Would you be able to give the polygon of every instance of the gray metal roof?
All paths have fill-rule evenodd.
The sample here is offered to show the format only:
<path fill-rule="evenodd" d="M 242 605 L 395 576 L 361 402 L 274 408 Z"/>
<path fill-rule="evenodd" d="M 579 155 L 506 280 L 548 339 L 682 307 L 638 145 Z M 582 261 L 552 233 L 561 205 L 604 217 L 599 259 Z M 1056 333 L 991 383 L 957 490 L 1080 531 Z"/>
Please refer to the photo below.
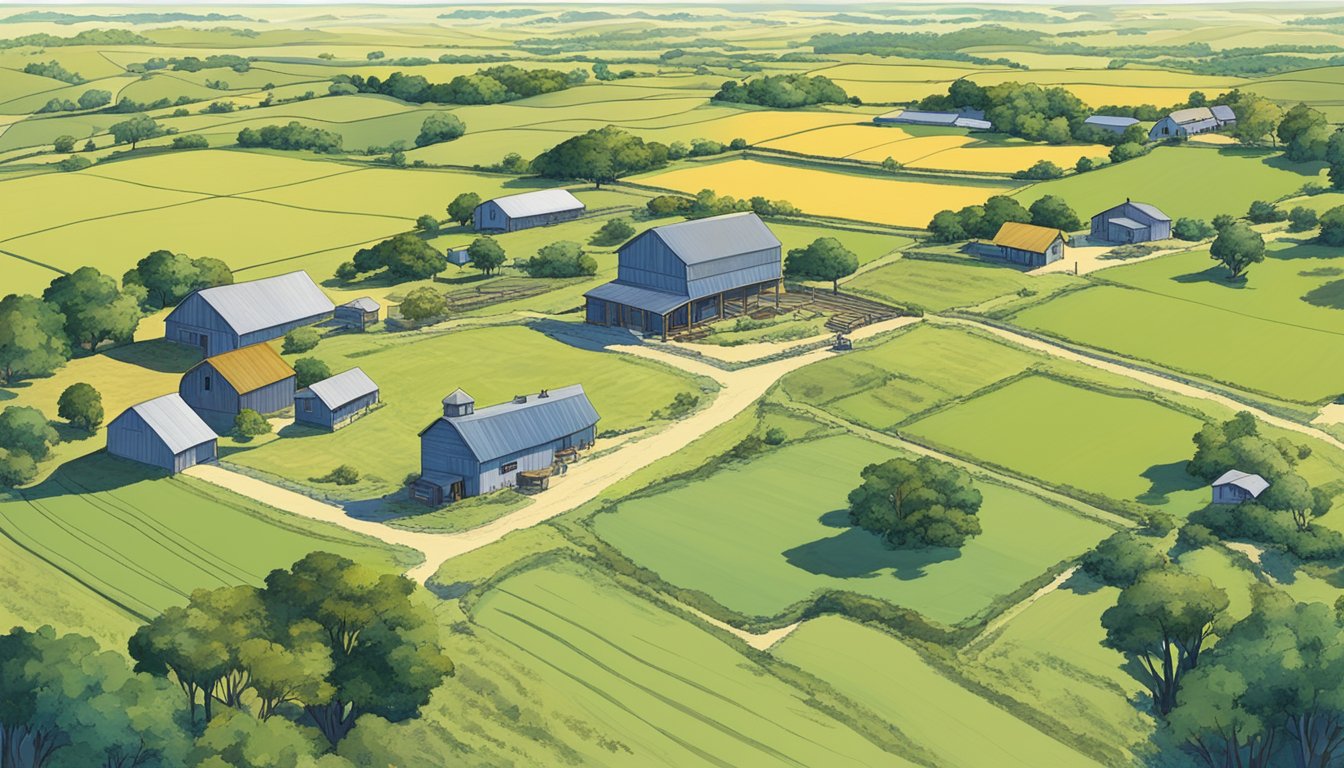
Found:
<path fill-rule="evenodd" d="M 1132 219 L 1125 217 L 1118 217 L 1107 220 L 1110 222 L 1109 223 L 1118 225 L 1128 229 L 1135 229 L 1135 230 L 1144 228 L 1146 225 Z"/>
<path fill-rule="evenodd" d="M 953 125 L 961 115 L 955 112 L 932 112 L 909 110 L 903 110 L 889 119 L 896 121 L 920 124 L 939 125 Z"/>
<path fill-rule="evenodd" d="M 498 205 L 509 217 L 516 218 L 533 216 L 585 208 L 585 205 L 566 189 L 548 189 L 495 198 L 491 201 Z"/>
<path fill-rule="evenodd" d="M 434 424 L 445 423 L 457 431 L 479 462 L 485 462 L 528 450 L 592 427 L 600 418 L 579 384 L 549 391 L 548 396 L 529 395 L 524 403 L 511 402 L 480 409 L 469 415 L 441 418 Z"/>
<path fill-rule="evenodd" d="M 1234 111 L 1229 105 L 1219 105 L 1211 107 L 1212 116 L 1221 121 L 1236 121 L 1236 116 Z"/>
<path fill-rule="evenodd" d="M 370 297 L 361 297 L 341 305 L 345 307 L 355 308 L 365 312 L 374 312 L 380 309 L 378 302 Z"/>
<path fill-rule="evenodd" d="M 1173 111 L 1168 116 L 1175 122 L 1182 125 L 1210 120 L 1215 117 L 1211 109 L 1207 107 L 1197 107 Z"/>
<path fill-rule="evenodd" d="M 378 392 L 378 387 L 358 366 L 313 384 L 296 393 L 296 398 L 308 393 L 314 396 L 330 409 L 334 410 L 370 394 Z"/>
<path fill-rule="evenodd" d="M 1171 218 L 1155 206 L 1144 203 L 1130 201 L 1129 204 L 1143 213 L 1159 221 L 1171 221 Z"/>
<path fill-rule="evenodd" d="M 667 246 L 689 269 L 698 264 L 757 251 L 781 248 L 781 243 L 754 212 L 741 212 L 665 225 L 654 228 L 648 231 L 663 241 Z"/>
<path fill-rule="evenodd" d="M 134 411 L 168 447 L 172 453 L 177 454 L 207 442 L 217 440 L 217 435 L 185 402 L 176 392 L 134 405 L 129 410 Z"/>
<path fill-rule="evenodd" d="M 659 314 L 665 314 L 685 304 L 690 300 L 689 296 L 654 290 L 638 286 L 615 282 L 609 282 L 587 292 L 584 296 L 605 300 Z"/>
<path fill-rule="evenodd" d="M 954 122 L 955 126 L 969 129 L 970 130 L 991 130 L 993 127 L 992 123 L 986 120 L 982 119 L 967 117 L 958 117 Z"/>
<path fill-rule="evenodd" d="M 1087 124 L 1099 125 L 1124 128 L 1139 122 L 1136 118 L 1102 115 L 1092 115 L 1083 122 Z"/>
<path fill-rule="evenodd" d="M 1187 132 L 1200 132 L 1206 130 L 1217 128 L 1219 124 L 1217 120 L 1213 118 L 1190 123 L 1182 123 L 1181 126 L 1186 128 Z"/>
<path fill-rule="evenodd" d="M 198 295 L 217 311 L 234 332 L 241 335 L 332 312 L 335 306 L 304 270 L 278 276 L 200 290 Z"/>
<path fill-rule="evenodd" d="M 1232 485 L 1248 492 L 1253 497 L 1257 497 L 1269 487 L 1269 483 L 1262 477 L 1257 474 L 1246 473 L 1235 470 L 1228 470 L 1211 484 L 1215 487 L 1226 485 Z"/>
<path fill-rule="evenodd" d="M 734 291 L 750 285 L 777 280 L 782 277 L 782 268 L 778 259 L 774 259 L 772 263 L 765 263 L 729 270 L 724 270 L 688 281 L 688 289 L 691 298 L 699 298 L 727 291 Z"/>

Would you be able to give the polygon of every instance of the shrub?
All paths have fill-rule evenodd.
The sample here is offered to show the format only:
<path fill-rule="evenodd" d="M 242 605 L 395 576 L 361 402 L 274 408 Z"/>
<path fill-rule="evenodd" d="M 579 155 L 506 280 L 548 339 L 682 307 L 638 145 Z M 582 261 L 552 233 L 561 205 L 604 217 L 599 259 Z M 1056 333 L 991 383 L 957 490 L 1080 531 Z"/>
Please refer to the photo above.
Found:
<path fill-rule="evenodd" d="M 656 217 L 682 215 L 689 213 L 694 203 L 692 199 L 686 197 L 674 195 L 661 195 L 650 199 L 645 205 L 650 214 Z"/>
<path fill-rule="evenodd" d="M 172 149 L 203 149 L 209 146 L 208 140 L 205 136 L 196 134 L 188 134 L 190 135 L 176 136 L 172 139 L 171 146 Z"/>
<path fill-rule="evenodd" d="M 7 487 L 14 487 L 25 484 L 36 478 L 38 471 L 36 463 L 31 457 L 24 453 L 0 448 L 0 485 Z"/>
<path fill-rule="evenodd" d="M 416 147 L 421 147 L 436 143 L 448 141 L 461 137 L 466 131 L 465 123 L 456 115 L 451 113 L 434 113 L 426 117 L 415 140 Z"/>
<path fill-rule="evenodd" d="M 787 433 L 780 427 L 771 427 L 765 432 L 764 441 L 767 445 L 776 446 L 783 444 L 787 439 Z"/>
<path fill-rule="evenodd" d="M 1186 523 L 1178 533 L 1177 541 L 1179 545 L 1187 549 L 1192 550 L 1214 545 L 1218 542 L 1217 536 L 1206 526 L 1196 523 Z"/>
<path fill-rule="evenodd" d="M 608 246 L 620 244 L 627 240 L 635 234 L 635 228 L 629 219 L 621 217 L 608 220 L 594 235 L 590 241 L 593 245 L 602 246 Z"/>
<path fill-rule="evenodd" d="M 415 227 L 417 231 L 429 234 L 437 233 L 439 226 L 439 222 L 437 218 L 430 214 L 423 214 L 417 218 Z"/>
<path fill-rule="evenodd" d="M 328 365 L 320 359 L 311 357 L 298 358 L 293 365 L 296 375 L 296 387 L 301 388 L 307 387 L 315 383 L 330 378 L 332 374 Z"/>
<path fill-rule="evenodd" d="M 360 472 L 355 468 L 347 464 L 343 464 L 338 466 L 324 476 L 311 478 L 312 482 L 327 483 L 346 486 L 358 483 L 360 478 Z"/>
<path fill-rule="evenodd" d="M 82 382 L 71 385 L 63 391 L 58 400 L 58 416 L 68 421 L 73 425 L 92 432 L 103 422 L 104 414 L 100 393 L 91 385 Z"/>
<path fill-rule="evenodd" d="M 93 161 L 83 156 L 73 155 L 62 160 L 56 164 L 56 167 L 63 172 L 70 172 L 82 170 L 93 165 Z"/>
<path fill-rule="evenodd" d="M 400 306 L 401 317 L 414 322 L 419 322 L 445 316 L 447 312 L 447 304 L 445 299 L 438 291 L 431 287 L 425 286 L 410 291 L 403 300 Z"/>
<path fill-rule="evenodd" d="M 344 282 L 348 282 L 357 278 L 360 273 L 353 262 L 348 261 L 340 264 L 336 269 L 334 274 L 336 278 Z"/>
<path fill-rule="evenodd" d="M 597 269 L 596 260 L 586 254 L 578 243 L 567 241 L 559 241 L 539 248 L 537 255 L 528 260 L 523 266 L 523 270 L 531 277 L 541 278 L 545 277 L 562 278 L 594 275 Z"/>
<path fill-rule="evenodd" d="M 56 153 L 69 153 L 73 151 L 76 139 L 72 136 L 68 135 L 62 135 L 53 140 L 53 148 Z"/>
<path fill-rule="evenodd" d="M 1113 147 L 1109 156 L 1111 161 L 1117 163 L 1136 158 L 1146 154 L 1147 150 L 1144 145 L 1134 142 L 1126 142 Z"/>
<path fill-rule="evenodd" d="M 272 426 L 268 420 L 258 412 L 252 409 L 242 409 L 234 421 L 234 435 L 243 438 L 248 438 L 265 434 L 269 434 L 272 430 Z"/>
<path fill-rule="evenodd" d="M 310 150 L 317 153 L 338 153 L 342 151 L 343 138 L 338 134 L 326 130 L 304 126 L 295 120 L 285 125 L 269 125 L 259 129 L 245 128 L 237 135 L 237 143 L 243 147 L 260 147 L 284 150 Z"/>
<path fill-rule="evenodd" d="M 1337 246 L 1344 246 L 1344 206 L 1337 206 L 1321 214 L 1319 218 L 1320 231 L 1319 240 L 1326 245 Z"/>
<path fill-rule="evenodd" d="M 1318 217 L 1315 210 L 1301 206 L 1293 208 L 1288 214 L 1289 230 L 1293 232 L 1301 232 L 1313 229 L 1318 225 Z"/>
<path fill-rule="evenodd" d="M 295 354 L 309 351 L 315 348 L 321 340 L 321 334 L 313 327 L 300 327 L 292 330 L 285 334 L 282 346 L 282 352 L 286 354 Z"/>
<path fill-rule="evenodd" d="M 731 140 L 728 146 L 729 149 L 736 151 L 745 150 L 748 146 L 748 142 L 743 138 L 739 137 Z"/>
<path fill-rule="evenodd" d="M 26 454 L 36 461 L 46 458 L 50 452 L 50 446 L 59 440 L 56 430 L 50 426 L 44 414 L 36 408 L 23 406 L 8 406 L 0 414 L 0 446 L 12 452 Z"/>
<path fill-rule="evenodd" d="M 1277 206 L 1270 202 L 1257 200 L 1250 205 L 1247 216 L 1248 220 L 1256 224 L 1261 224 L 1279 222 L 1288 219 L 1288 214 L 1280 210 Z"/>
<path fill-rule="evenodd" d="M 444 270 L 447 265 L 446 257 L 414 233 L 404 232 L 367 248 L 362 248 L 355 253 L 353 263 L 359 272 L 370 272 L 385 268 L 387 275 L 397 280 L 418 280 L 428 278 Z"/>
<path fill-rule="evenodd" d="M 1082 558 L 1080 566 L 1084 572 L 1105 584 L 1122 588 L 1130 586 L 1145 572 L 1168 565 L 1168 559 L 1150 542 L 1139 538 L 1127 530 L 1112 535 L 1100 543 Z"/>
<path fill-rule="evenodd" d="M 1207 222 L 1201 219 L 1184 217 L 1177 219 L 1171 232 L 1175 238 L 1188 241 L 1198 241 L 1208 239 L 1214 236 L 1216 232 L 1215 228 Z"/>
<path fill-rule="evenodd" d="M 1013 179 L 1028 180 L 1047 180 L 1059 178 L 1064 175 L 1064 170 L 1054 163 L 1047 160 L 1040 160 L 1029 168 L 1012 174 Z"/>
<path fill-rule="evenodd" d="M 696 408 L 700 401 L 700 396 L 688 392 L 679 392 L 668 406 L 654 411 L 652 415 L 652 419 L 676 419 L 686 416 Z"/>

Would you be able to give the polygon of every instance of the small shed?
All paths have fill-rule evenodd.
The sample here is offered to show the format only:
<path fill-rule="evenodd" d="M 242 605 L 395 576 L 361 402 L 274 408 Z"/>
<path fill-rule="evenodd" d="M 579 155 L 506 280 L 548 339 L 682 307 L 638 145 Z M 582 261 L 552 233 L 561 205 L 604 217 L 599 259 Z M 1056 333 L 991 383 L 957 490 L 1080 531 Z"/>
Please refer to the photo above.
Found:
<path fill-rule="evenodd" d="M 215 460 L 217 435 L 186 403 L 178 394 L 168 394 L 130 407 L 111 421 L 107 428 L 107 450 L 109 454 L 161 468 L 171 473 L 177 473 L 197 464 Z"/>
<path fill-rule="evenodd" d="M 473 227 L 480 232 L 509 232 L 578 219 L 585 211 L 587 207 L 566 189 L 548 189 L 497 198 L 481 203 L 473 212 Z"/>
<path fill-rule="evenodd" d="M 1092 115 L 1084 120 L 1084 124 L 1090 126 L 1116 134 L 1122 134 L 1131 126 L 1140 123 L 1137 119 L 1130 117 L 1122 117 L 1103 115 Z"/>
<path fill-rule="evenodd" d="M 1005 222 L 993 238 L 993 244 L 997 247 L 999 255 L 1006 260 L 1033 267 L 1039 267 L 1063 259 L 1065 243 L 1064 233 L 1060 230 L 1023 223 L 1013 222 Z"/>
<path fill-rule="evenodd" d="M 461 267 L 470 263 L 472 259 L 467 246 L 459 246 L 457 247 L 450 247 L 447 251 L 446 255 L 448 263 Z"/>
<path fill-rule="evenodd" d="M 365 413 L 380 401 L 379 387 L 357 366 L 299 390 L 294 394 L 295 418 L 297 422 L 332 430 L 339 429 Z"/>
<path fill-rule="evenodd" d="M 1238 504 L 1258 498 L 1269 486 L 1269 482 L 1257 474 L 1247 473 L 1236 470 L 1229 470 L 1212 482 L 1212 502 L 1216 504 Z"/>
<path fill-rule="evenodd" d="M 257 344 L 205 359 L 187 371 L 180 382 L 179 393 L 184 401 L 209 424 L 228 429 L 236 415 L 244 409 L 251 409 L 263 414 L 273 413 L 291 407 L 294 401 L 296 375 L 294 371 L 268 344 Z"/>
<path fill-rule="evenodd" d="M 1093 216 L 1091 220 L 1090 237 L 1096 240 L 1114 243 L 1137 243 L 1170 239 L 1172 229 L 1172 219 L 1155 206 L 1126 199 L 1125 203 L 1116 206 Z"/>
<path fill-rule="evenodd" d="M 189 295 L 165 317 L 165 338 L 169 341 L 200 348 L 205 356 L 215 355 L 281 337 L 291 330 L 331 319 L 334 305 L 305 271 L 298 271 L 278 276 L 199 290 Z"/>
<path fill-rule="evenodd" d="M 368 326 L 376 324 L 379 320 L 380 304 L 370 297 L 361 297 L 335 308 L 334 320 L 348 328 L 364 331 Z"/>

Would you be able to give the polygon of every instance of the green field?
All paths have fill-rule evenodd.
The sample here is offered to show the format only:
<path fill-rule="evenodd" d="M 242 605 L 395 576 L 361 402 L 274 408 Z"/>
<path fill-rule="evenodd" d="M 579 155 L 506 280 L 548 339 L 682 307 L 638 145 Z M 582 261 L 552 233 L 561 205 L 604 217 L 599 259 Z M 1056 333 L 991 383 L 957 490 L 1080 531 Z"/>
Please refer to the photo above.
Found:
<path fill-rule="evenodd" d="M 870 595 L 913 609 L 940 623 L 952 624 L 967 619 L 1055 563 L 1077 555 L 1107 534 L 1109 529 L 1019 491 L 981 480 L 978 486 L 986 498 L 979 514 L 984 532 L 960 550 L 895 551 L 886 549 L 875 536 L 847 524 L 845 494 L 859 484 L 859 471 L 867 464 L 903 455 L 892 449 L 848 435 L 794 443 L 743 464 L 731 464 L 702 480 L 620 503 L 613 512 L 600 514 L 592 521 L 597 532 L 634 560 L 678 587 L 701 590 L 732 610 L 751 616 L 770 617 L 824 590 L 844 590 Z"/>
<path fill-rule="evenodd" d="M 972 307 L 999 297 L 1028 292 L 1045 295 L 1076 283 L 1077 279 L 1062 273 L 1031 276 L 1019 269 L 1003 263 L 966 258 L 953 260 L 907 257 L 859 274 L 845 282 L 845 290 L 904 306 L 931 312 L 941 312 L 949 309 Z"/>

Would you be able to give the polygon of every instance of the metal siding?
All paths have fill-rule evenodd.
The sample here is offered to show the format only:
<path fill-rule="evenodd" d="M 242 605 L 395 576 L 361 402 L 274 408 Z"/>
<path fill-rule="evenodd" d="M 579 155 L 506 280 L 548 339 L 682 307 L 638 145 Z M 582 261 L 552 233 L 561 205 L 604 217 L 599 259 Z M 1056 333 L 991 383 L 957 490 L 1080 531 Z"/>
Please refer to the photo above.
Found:
<path fill-rule="evenodd" d="M 300 318 L 287 323 L 266 328 L 245 334 L 239 337 L 240 342 L 239 346 L 249 346 L 282 337 L 291 330 L 315 324 L 331 317 L 331 312 L 318 315 Z"/>
<path fill-rule="evenodd" d="M 112 455 L 159 467 L 170 471 L 174 471 L 173 454 L 162 440 L 134 410 L 128 410 L 108 424 L 107 433 L 107 451 Z"/>
<path fill-rule="evenodd" d="M 332 411 L 326 407 L 320 398 L 311 395 L 303 396 L 296 396 L 294 402 L 295 420 L 297 422 L 329 429 L 333 428 L 334 422 Z M 304 403 L 312 403 L 312 411 L 305 411 Z"/>
<path fill-rule="evenodd" d="M 462 435 L 464 441 L 479 460 L 486 461 L 548 442 L 559 436 L 568 435 L 596 424 L 600 418 L 584 393 L 580 385 L 551 390 L 549 398 L 543 399 L 532 394 L 526 404 L 507 403 L 476 410 L 473 415 L 443 420 Z"/>
<path fill-rule="evenodd" d="M 179 386 L 179 392 L 184 401 L 194 410 L 236 415 L 241 408 L 239 395 L 229 382 L 207 361 L 190 369 L 183 377 Z M 204 387 L 205 376 L 210 376 L 211 387 L 208 392 Z"/>
<path fill-rule="evenodd" d="M 218 327 L 239 335 L 245 336 L 270 329 L 295 327 L 331 317 L 334 305 L 305 271 L 297 271 L 278 276 L 204 289 L 192 295 L 213 308 L 223 324 Z"/>
<path fill-rule="evenodd" d="M 238 336 L 220 314 L 198 292 L 188 296 L 171 311 L 165 320 L 165 339 L 177 343 L 192 343 L 182 341 L 180 334 L 183 330 L 191 333 L 205 335 L 208 340 L 207 355 L 217 354 L 235 349 L 242 345 Z"/>
<path fill-rule="evenodd" d="M 689 285 L 691 297 L 696 298 L 723 293 L 736 292 L 749 285 L 755 285 L 765 282 L 779 279 L 783 276 L 777 261 L 774 265 L 757 266 L 731 273 L 718 275 L 693 281 Z"/>
<path fill-rule="evenodd" d="M 686 294 L 687 266 L 651 229 L 623 246 L 618 250 L 618 272 L 617 277 L 619 281 L 668 293 Z"/>
<path fill-rule="evenodd" d="M 295 389 L 295 377 L 290 377 L 241 395 L 239 399 L 239 408 L 249 408 L 263 414 L 268 414 L 283 410 L 293 405 Z"/>
<path fill-rule="evenodd" d="M 429 427 L 421 436 L 421 473 L 438 472 L 464 477 L 464 490 L 467 496 L 479 494 L 479 477 L 481 465 L 458 433 L 444 421 L 440 420 Z"/>

